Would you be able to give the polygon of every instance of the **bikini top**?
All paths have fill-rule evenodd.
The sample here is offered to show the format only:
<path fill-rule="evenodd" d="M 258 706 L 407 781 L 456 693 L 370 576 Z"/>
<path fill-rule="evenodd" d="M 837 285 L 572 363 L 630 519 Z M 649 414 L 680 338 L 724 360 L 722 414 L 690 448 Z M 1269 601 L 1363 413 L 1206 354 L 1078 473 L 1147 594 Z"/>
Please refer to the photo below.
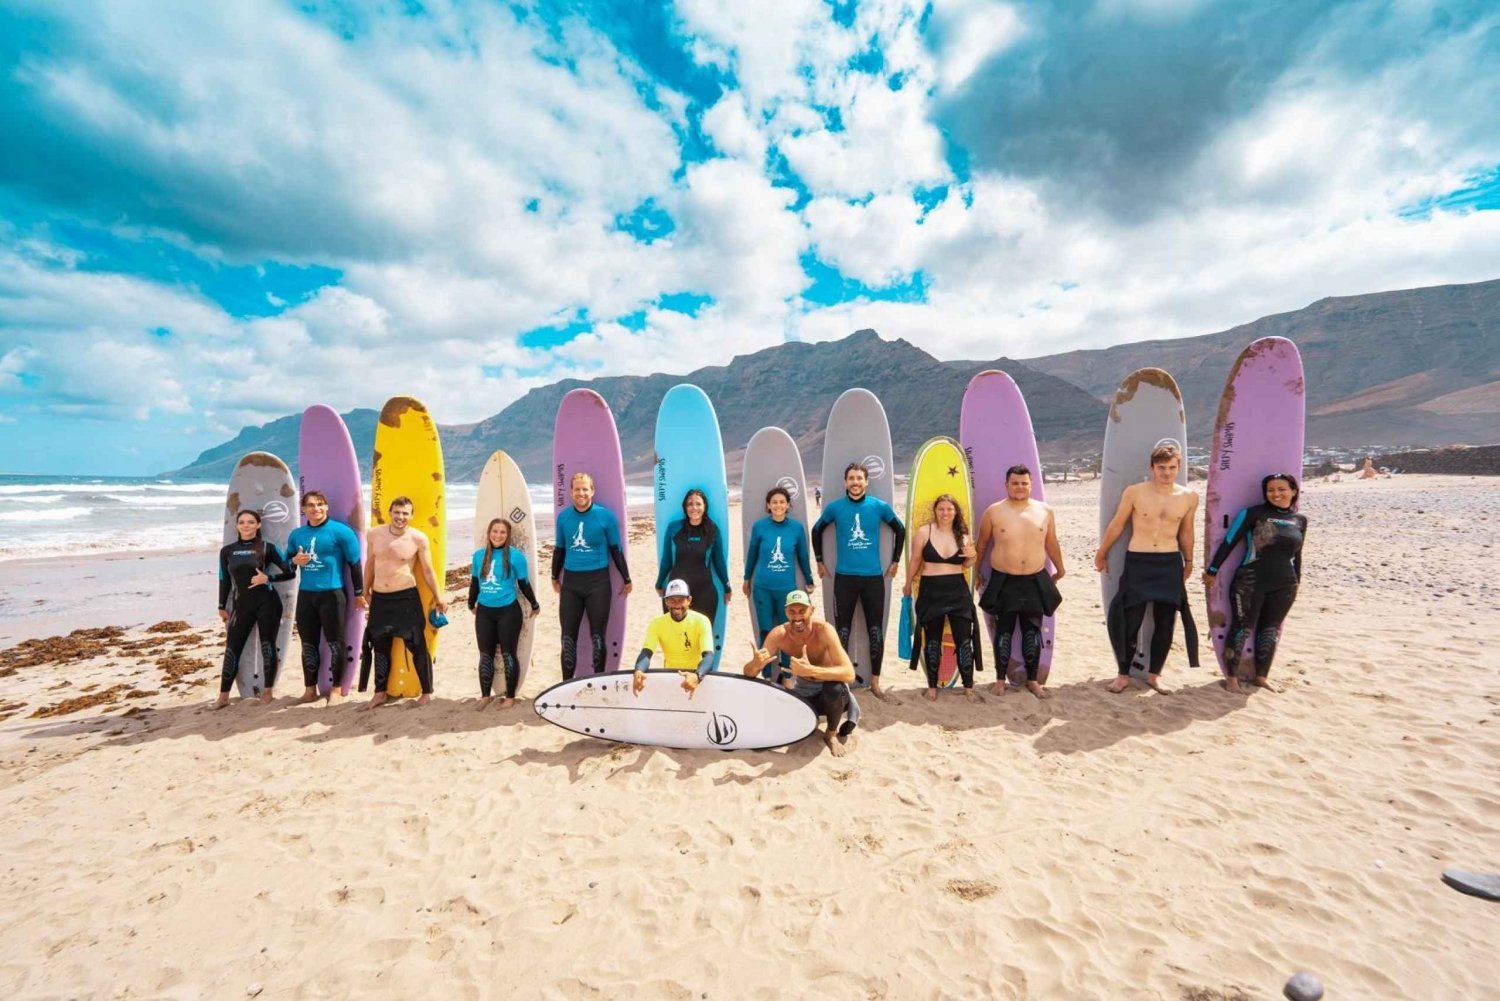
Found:
<path fill-rule="evenodd" d="M 923 563 L 956 565 L 961 566 L 966 562 L 961 548 L 951 556 L 947 557 L 940 556 L 929 538 L 922 550 Z"/>

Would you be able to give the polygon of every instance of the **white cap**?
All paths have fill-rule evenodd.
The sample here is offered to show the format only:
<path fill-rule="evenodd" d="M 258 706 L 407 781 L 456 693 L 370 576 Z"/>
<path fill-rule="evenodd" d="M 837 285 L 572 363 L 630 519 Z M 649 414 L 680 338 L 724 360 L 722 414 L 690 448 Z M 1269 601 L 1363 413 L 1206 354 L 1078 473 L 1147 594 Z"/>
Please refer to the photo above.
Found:
<path fill-rule="evenodd" d="M 683 597 L 691 597 L 689 585 L 683 579 L 673 579 L 667 583 L 664 594 L 664 598 Z"/>

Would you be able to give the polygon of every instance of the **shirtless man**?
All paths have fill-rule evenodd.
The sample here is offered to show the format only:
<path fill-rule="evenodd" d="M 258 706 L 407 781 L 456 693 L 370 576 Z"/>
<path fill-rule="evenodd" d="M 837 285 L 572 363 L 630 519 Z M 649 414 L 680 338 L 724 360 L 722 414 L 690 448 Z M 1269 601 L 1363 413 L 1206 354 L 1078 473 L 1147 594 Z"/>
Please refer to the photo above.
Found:
<path fill-rule="evenodd" d="M 742 669 L 745 676 L 754 677 L 783 653 L 789 654 L 791 674 L 783 680 L 784 686 L 827 720 L 822 739 L 835 757 L 843 757 L 853 746 L 853 735 L 859 716 L 858 706 L 848 685 L 855 680 L 854 668 L 833 626 L 813 617 L 810 597 L 805 591 L 793 590 L 785 599 L 786 622 L 773 628 Z"/>
<path fill-rule="evenodd" d="M 368 530 L 364 594 L 355 601 L 369 611 L 365 634 L 373 652 L 376 694 L 359 711 L 374 709 L 386 701 L 393 639 L 401 639 L 410 653 L 423 692 L 416 705 L 427 705 L 433 690 L 431 663 L 425 640 L 426 619 L 416 578 L 417 567 L 434 599 L 433 608 L 439 613 L 445 613 L 448 607 L 432 564 L 430 542 L 424 533 L 410 525 L 414 503 L 404 495 L 393 500 L 389 506 L 390 523 Z"/>
<path fill-rule="evenodd" d="M 1007 668 L 1013 648 L 1013 634 L 1019 621 L 1021 636 L 1021 658 L 1026 668 L 1026 689 L 1041 700 L 1049 697 L 1038 677 L 1042 639 L 1042 618 L 1054 613 L 1062 599 L 1055 583 L 1066 574 L 1051 507 L 1031 497 L 1031 471 L 1024 465 L 1014 465 L 1006 471 L 1006 498 L 989 506 L 981 517 L 976 551 L 983 554 L 992 541 L 989 580 L 979 604 L 981 609 L 995 617 L 994 650 L 997 678 L 992 690 L 997 694 L 1005 693 Z M 1049 558 L 1055 570 L 1049 574 L 1046 565 Z"/>
<path fill-rule="evenodd" d="M 1196 628 L 1188 605 L 1185 583 L 1191 574 L 1197 494 L 1175 482 L 1181 463 L 1181 446 L 1168 438 L 1157 444 L 1150 457 L 1151 480 L 1126 487 L 1094 558 L 1095 569 L 1107 573 L 1109 550 L 1129 527 L 1130 536 L 1119 586 L 1106 616 L 1119 673 L 1107 690 L 1116 694 L 1128 688 L 1135 646 L 1148 604 L 1152 607 L 1153 623 L 1147 684 L 1158 693 L 1167 694 L 1159 678 L 1172 642 L 1177 612 L 1181 612 L 1190 665 L 1198 667 Z"/>

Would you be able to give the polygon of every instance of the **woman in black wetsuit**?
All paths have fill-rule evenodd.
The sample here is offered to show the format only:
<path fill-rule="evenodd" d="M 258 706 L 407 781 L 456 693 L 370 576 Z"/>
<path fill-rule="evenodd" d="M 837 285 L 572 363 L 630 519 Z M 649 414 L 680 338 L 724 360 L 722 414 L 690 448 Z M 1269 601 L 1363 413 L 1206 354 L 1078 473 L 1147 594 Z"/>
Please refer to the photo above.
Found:
<path fill-rule="evenodd" d="M 729 579 L 725 539 L 722 531 L 706 514 L 706 495 L 696 488 L 687 491 L 682 504 L 684 518 L 672 521 L 663 537 L 656 588 L 658 595 L 663 595 L 668 579 L 682 579 L 688 583 L 691 593 L 691 609 L 701 613 L 714 623 L 718 611 L 721 591 L 726 602 L 732 596 L 733 590 Z"/>
<path fill-rule="evenodd" d="M 1236 571 L 1229 591 L 1231 618 L 1224 649 L 1226 674 L 1225 687 L 1238 693 L 1241 680 L 1275 691 L 1267 679 L 1279 639 L 1281 624 L 1294 603 L 1301 578 L 1301 555 L 1308 519 L 1295 511 L 1300 491 L 1295 476 L 1283 473 L 1270 475 L 1261 480 L 1264 502 L 1239 512 L 1203 574 L 1204 583 L 1212 584 L 1225 560 L 1242 540 L 1246 546 L 1246 556 Z M 1254 676 L 1241 675 L 1242 649 L 1252 630 L 1254 634 Z"/>
<path fill-rule="evenodd" d="M 928 688 L 923 697 L 936 700 L 942 656 L 945 619 L 955 644 L 955 659 L 967 701 L 982 701 L 973 689 L 977 647 L 974 641 L 976 616 L 966 571 L 978 560 L 974 542 L 954 496 L 942 493 L 933 503 L 933 519 L 913 532 L 902 594 L 910 598 L 915 580 L 922 580 L 913 616 L 918 628 L 913 635 L 912 658 L 913 669 L 919 657 L 925 661 Z"/>
<path fill-rule="evenodd" d="M 239 669 L 240 658 L 252 631 L 258 631 L 264 670 L 264 689 L 256 693 L 263 704 L 271 701 L 277 670 L 277 653 L 275 643 L 283 610 L 281 598 L 271 585 L 292 579 L 296 573 L 275 545 L 265 541 L 261 534 L 261 515 L 255 510 L 243 510 L 235 521 L 240 539 L 220 549 L 218 615 L 228 624 L 219 695 L 214 708 L 222 708 L 228 705 L 230 691 Z M 265 572 L 268 566 L 275 566 L 280 572 L 272 577 Z"/>

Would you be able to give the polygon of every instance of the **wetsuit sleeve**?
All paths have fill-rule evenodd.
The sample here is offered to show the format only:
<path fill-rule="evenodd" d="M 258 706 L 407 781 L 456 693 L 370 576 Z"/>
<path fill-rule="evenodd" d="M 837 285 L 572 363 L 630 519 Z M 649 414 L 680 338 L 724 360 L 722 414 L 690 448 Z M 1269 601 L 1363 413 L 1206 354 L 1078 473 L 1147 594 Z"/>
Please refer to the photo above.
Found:
<path fill-rule="evenodd" d="M 268 567 L 273 564 L 281 569 L 281 573 L 276 575 L 268 574 L 269 582 L 273 584 L 287 581 L 296 577 L 297 571 L 295 567 L 288 564 L 283 555 L 275 545 L 268 542 L 265 547 L 266 563 Z"/>
<path fill-rule="evenodd" d="M 721 585 L 721 589 L 726 590 L 730 589 L 730 584 L 725 537 L 716 524 L 713 544 L 710 551 L 710 560 L 713 571 L 717 575 Z"/>
<path fill-rule="evenodd" d="M 898 565 L 905 549 L 906 529 L 905 525 L 896 514 L 894 508 L 887 504 L 886 511 L 890 514 L 886 520 L 893 530 L 893 550 L 890 565 L 893 567 Z"/>
<path fill-rule="evenodd" d="M 539 610 L 539 604 L 529 581 L 528 577 L 519 577 L 515 582 L 516 589 L 528 602 L 534 611 Z"/>
<path fill-rule="evenodd" d="M 471 575 L 469 585 L 467 600 L 467 607 L 472 611 L 476 608 L 480 587 L 478 577 Z"/>
<path fill-rule="evenodd" d="M 1206 570 L 1210 575 L 1217 575 L 1221 566 L 1233 550 L 1245 536 L 1249 520 L 1249 509 L 1243 509 L 1236 516 L 1223 540 L 1215 552 Z"/>
<path fill-rule="evenodd" d="M 357 598 L 363 594 L 363 571 L 360 561 L 360 542 L 356 533 L 349 526 L 344 526 L 344 531 L 341 537 L 341 543 L 344 553 L 353 595 Z"/>
<path fill-rule="evenodd" d="M 827 525 L 832 522 L 831 512 L 835 503 L 830 503 L 822 512 L 814 524 L 811 533 L 811 541 L 812 551 L 816 562 L 821 563 L 825 562 L 823 554 L 823 532 Z"/>
<path fill-rule="evenodd" d="M 638 672 L 644 672 L 649 668 L 652 657 L 652 653 L 650 649 L 642 648 L 637 658 L 633 669 Z"/>
<path fill-rule="evenodd" d="M 553 581 L 560 580 L 567 551 L 567 537 L 562 524 L 562 517 L 560 513 L 555 522 L 554 539 L 554 546 L 552 554 L 550 572 Z"/>
<path fill-rule="evenodd" d="M 606 510 L 607 516 L 604 520 L 604 530 L 610 558 L 622 577 L 623 583 L 630 584 L 631 580 L 622 545 L 618 518 L 613 513 Z"/>
<path fill-rule="evenodd" d="M 671 570 L 675 562 L 675 538 L 682 525 L 681 520 L 675 520 L 669 524 L 667 531 L 664 533 L 659 553 L 659 569 L 655 584 L 656 589 L 663 589 L 670 578 Z"/>
<path fill-rule="evenodd" d="M 1293 555 L 1291 561 L 1296 575 L 1296 579 L 1300 585 L 1303 572 L 1302 554 L 1305 543 L 1307 527 L 1307 519 L 1299 514 L 1297 517 L 1300 523 L 1302 539 Z"/>
<path fill-rule="evenodd" d="M 706 673 L 711 669 L 712 665 L 714 652 L 710 645 L 710 649 L 705 650 L 700 659 L 700 662 L 696 669 L 697 676 L 701 680 Z"/>
<path fill-rule="evenodd" d="M 807 542 L 807 535 L 800 523 L 796 523 L 797 531 L 793 546 L 795 558 L 805 578 L 809 581 L 814 580 L 814 575 L 809 563 L 809 558 Z"/>
<path fill-rule="evenodd" d="M 631 580 L 626 560 L 620 545 L 617 543 L 609 546 L 609 554 L 611 561 L 619 572 L 621 576 L 623 583 L 630 584 Z"/>
<path fill-rule="evenodd" d="M 218 605 L 219 609 L 227 610 L 232 583 L 228 569 L 228 558 L 229 546 L 221 548 L 219 556 L 219 584 Z"/>
<path fill-rule="evenodd" d="M 753 568 L 758 563 L 762 534 L 760 523 L 757 523 L 752 529 L 751 535 L 746 550 L 744 568 L 744 581 L 751 581 L 753 574 Z"/>

